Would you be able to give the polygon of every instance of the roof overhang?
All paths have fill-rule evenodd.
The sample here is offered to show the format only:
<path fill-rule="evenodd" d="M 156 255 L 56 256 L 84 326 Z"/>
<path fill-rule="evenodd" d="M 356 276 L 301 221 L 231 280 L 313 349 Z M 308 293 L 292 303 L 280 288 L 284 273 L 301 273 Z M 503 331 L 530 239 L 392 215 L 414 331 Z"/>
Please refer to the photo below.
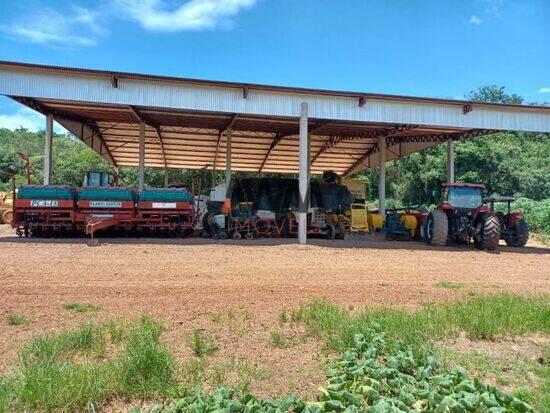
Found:
<path fill-rule="evenodd" d="M 487 104 L 441 99 L 433 99 L 235 83 L 45 66 L 0 61 L 0 93 L 42 113 L 54 115 L 55 120 L 116 166 L 138 166 L 139 122 L 146 123 L 146 166 L 196 169 L 225 167 L 225 133 L 229 127 L 232 131 L 232 169 L 236 171 L 298 173 L 298 120 L 301 102 L 308 102 L 311 139 L 312 173 L 320 173 L 329 169 L 345 176 L 378 164 L 378 143 L 383 137 L 387 143 L 386 161 L 395 159 L 450 139 L 464 139 L 501 130 L 519 131 L 550 132 L 550 107 Z"/>

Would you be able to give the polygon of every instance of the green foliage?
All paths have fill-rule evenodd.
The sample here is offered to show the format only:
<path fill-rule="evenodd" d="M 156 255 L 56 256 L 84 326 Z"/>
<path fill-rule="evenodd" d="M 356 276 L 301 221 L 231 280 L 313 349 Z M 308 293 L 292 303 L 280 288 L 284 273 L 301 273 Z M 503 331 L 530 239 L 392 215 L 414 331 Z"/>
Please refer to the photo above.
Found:
<path fill-rule="evenodd" d="M 167 405 L 156 405 L 146 410 L 148 412 L 184 412 L 207 411 L 250 412 L 280 412 L 289 411 L 309 413 L 338 411 L 355 412 L 402 412 L 425 411 L 445 412 L 449 411 L 532 412 L 533 408 L 521 400 L 509 395 L 469 377 L 461 370 L 456 369 L 449 371 L 442 370 L 437 359 L 430 355 L 417 356 L 404 346 L 397 350 L 376 327 L 368 330 L 368 336 L 358 333 L 353 336 L 353 344 L 336 359 L 327 370 L 327 379 L 325 387 L 319 388 L 318 401 L 308 403 L 295 395 L 276 400 L 266 400 L 247 395 L 238 398 L 235 391 L 225 388 L 220 388 L 211 395 L 203 395 L 199 388 L 192 394 L 177 400 Z"/>
<path fill-rule="evenodd" d="M 523 104 L 523 98 L 516 94 L 507 94 L 504 87 L 500 87 L 495 85 L 490 85 L 488 86 L 484 86 L 475 91 L 471 91 L 466 97 L 467 99 L 472 101 L 487 102 L 499 103 L 508 104 Z"/>

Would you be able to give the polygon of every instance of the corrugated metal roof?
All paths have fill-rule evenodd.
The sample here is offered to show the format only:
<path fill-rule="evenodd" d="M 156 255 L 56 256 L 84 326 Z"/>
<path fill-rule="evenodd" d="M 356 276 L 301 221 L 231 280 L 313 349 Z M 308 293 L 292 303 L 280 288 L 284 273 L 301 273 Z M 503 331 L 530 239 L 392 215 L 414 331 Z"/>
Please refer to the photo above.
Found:
<path fill-rule="evenodd" d="M 232 169 L 240 171 L 298 173 L 298 119 L 300 102 L 307 101 L 310 109 L 309 129 L 311 138 L 312 174 L 331 169 L 344 176 L 378 164 L 378 140 L 384 137 L 388 143 L 386 159 L 391 160 L 450 139 L 462 139 L 507 129 L 550 132 L 550 108 L 512 105 L 477 104 L 472 109 L 470 102 L 282 87 L 178 78 L 0 62 L 0 92 L 42 113 L 53 113 L 57 121 L 113 164 L 119 166 L 138 166 L 139 120 L 146 121 L 146 165 L 155 167 L 190 168 L 225 168 L 225 129 L 232 126 Z"/>

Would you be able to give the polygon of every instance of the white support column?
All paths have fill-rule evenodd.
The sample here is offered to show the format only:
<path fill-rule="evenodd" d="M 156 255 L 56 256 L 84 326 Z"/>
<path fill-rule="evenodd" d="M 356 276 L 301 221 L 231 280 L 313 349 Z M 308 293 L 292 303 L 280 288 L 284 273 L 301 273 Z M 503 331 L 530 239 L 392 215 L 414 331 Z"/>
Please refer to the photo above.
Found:
<path fill-rule="evenodd" d="M 169 173 L 168 168 L 164 168 L 164 187 L 167 188 L 168 188 L 169 184 Z"/>
<path fill-rule="evenodd" d="M 138 176 L 138 189 L 140 192 L 144 190 L 144 179 L 145 157 L 145 123 L 141 121 L 139 132 L 139 153 Z"/>
<path fill-rule="evenodd" d="M 451 138 L 447 142 L 447 182 L 452 183 L 456 182 L 455 181 L 455 159 L 454 146 L 454 142 Z"/>
<path fill-rule="evenodd" d="M 226 195 L 226 199 L 230 199 L 231 170 L 231 163 L 232 153 L 231 155 L 232 128 L 228 128 L 226 132 L 226 172 L 225 177 Z"/>
<path fill-rule="evenodd" d="M 53 132 L 53 115 L 49 114 L 46 118 L 45 148 L 44 157 L 44 179 L 43 181 L 44 185 L 50 185 L 51 181 L 52 169 L 52 154 Z"/>
<path fill-rule="evenodd" d="M 307 244 L 307 215 L 309 204 L 309 164 L 310 162 L 308 158 L 309 150 L 308 127 L 308 104 L 304 102 L 301 105 L 301 112 L 299 128 L 299 196 L 300 194 L 299 205 L 298 238 L 300 244 Z"/>
<path fill-rule="evenodd" d="M 386 138 L 382 137 L 379 141 L 379 164 L 380 162 L 379 171 L 379 212 L 384 218 L 386 209 L 385 189 L 386 181 L 385 177 L 386 173 Z"/>

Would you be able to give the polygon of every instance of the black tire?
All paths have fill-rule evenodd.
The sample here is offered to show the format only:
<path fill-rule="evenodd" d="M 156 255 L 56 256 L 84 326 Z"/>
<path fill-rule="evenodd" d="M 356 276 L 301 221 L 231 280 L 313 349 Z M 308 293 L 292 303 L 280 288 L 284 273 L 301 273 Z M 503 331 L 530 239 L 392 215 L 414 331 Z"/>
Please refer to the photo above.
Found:
<path fill-rule="evenodd" d="M 422 221 L 420 227 L 419 235 L 421 240 L 427 243 L 426 238 L 426 228 L 428 215 L 422 219 Z"/>
<path fill-rule="evenodd" d="M 287 217 L 284 217 L 283 220 L 281 227 L 280 236 L 283 237 L 288 238 L 289 236 L 289 222 Z"/>
<path fill-rule="evenodd" d="M 445 246 L 447 242 L 448 234 L 448 218 L 446 212 L 435 210 L 429 214 L 425 221 L 424 230 L 424 236 L 423 238 L 426 244 L 434 246 Z"/>
<path fill-rule="evenodd" d="M 484 250 L 495 250 L 498 246 L 500 238 L 500 222 L 496 216 L 483 213 L 479 220 L 476 227 L 478 234 L 474 238 L 474 244 L 477 249 Z"/>
<path fill-rule="evenodd" d="M 529 230 L 527 222 L 523 219 L 517 219 L 514 226 L 511 230 L 511 235 L 505 239 L 506 245 L 514 247 L 524 247 L 529 239 Z"/>
<path fill-rule="evenodd" d="M 341 240 L 345 240 L 346 228 L 344 224 L 345 223 L 339 222 L 337 226 L 337 238 Z"/>

